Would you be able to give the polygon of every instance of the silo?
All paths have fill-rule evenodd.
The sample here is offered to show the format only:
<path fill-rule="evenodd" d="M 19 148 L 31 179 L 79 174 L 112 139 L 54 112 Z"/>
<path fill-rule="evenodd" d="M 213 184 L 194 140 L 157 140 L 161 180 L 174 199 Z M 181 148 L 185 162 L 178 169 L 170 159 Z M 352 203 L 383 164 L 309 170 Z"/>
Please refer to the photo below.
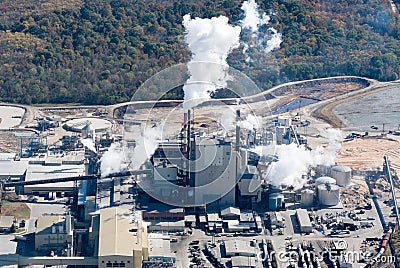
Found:
<path fill-rule="evenodd" d="M 316 173 L 322 176 L 329 176 L 331 171 L 331 166 L 329 165 L 317 165 L 315 169 Z"/>
<path fill-rule="evenodd" d="M 351 183 L 351 179 L 352 171 L 350 167 L 344 166 L 333 166 L 331 170 L 331 176 L 336 180 L 336 184 L 340 186 L 346 186 L 350 184 Z"/>
<path fill-rule="evenodd" d="M 322 176 L 315 180 L 316 187 L 317 186 L 323 184 L 336 184 L 336 180 L 334 178 L 326 176 Z"/>
<path fill-rule="evenodd" d="M 301 199 L 300 201 L 301 207 L 312 207 L 314 202 L 314 191 L 309 189 L 306 189 L 301 192 Z"/>
<path fill-rule="evenodd" d="M 339 202 L 339 186 L 338 186 L 334 184 L 322 184 L 318 186 L 318 197 L 320 205 L 325 206 L 334 206 L 338 204 Z"/>
<path fill-rule="evenodd" d="M 282 203 L 284 199 L 284 196 L 282 194 L 278 193 L 273 193 L 269 195 L 269 209 L 273 210 L 277 210 L 282 207 Z"/>
<path fill-rule="evenodd" d="M 278 209 L 282 207 L 284 200 L 284 195 L 282 194 L 278 194 L 277 197 L 277 205 Z"/>

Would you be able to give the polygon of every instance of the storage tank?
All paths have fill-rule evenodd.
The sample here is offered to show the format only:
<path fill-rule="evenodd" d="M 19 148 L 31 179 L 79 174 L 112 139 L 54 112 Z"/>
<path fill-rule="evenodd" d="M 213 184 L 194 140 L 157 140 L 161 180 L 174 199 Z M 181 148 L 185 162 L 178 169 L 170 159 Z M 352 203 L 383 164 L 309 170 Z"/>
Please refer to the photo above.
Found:
<path fill-rule="evenodd" d="M 315 180 L 315 182 L 317 186 L 323 184 L 336 184 L 336 180 L 334 178 L 326 176 L 322 176 Z"/>
<path fill-rule="evenodd" d="M 284 195 L 282 194 L 278 194 L 277 199 L 277 204 L 278 208 L 281 208 L 283 204 L 284 200 Z"/>
<path fill-rule="evenodd" d="M 330 176 L 331 168 L 331 166 L 329 165 L 317 165 L 315 169 L 316 173 L 322 176 Z"/>
<path fill-rule="evenodd" d="M 300 201 L 301 207 L 312 207 L 314 202 L 314 191 L 309 189 L 306 189 L 301 192 L 301 199 Z"/>
<path fill-rule="evenodd" d="M 338 204 L 339 202 L 339 194 L 340 194 L 339 190 L 340 190 L 339 186 L 338 186 L 334 184 L 320 184 L 318 187 L 318 198 L 320 205 L 325 206 L 334 206 Z"/>
<path fill-rule="evenodd" d="M 273 193 L 269 195 L 269 209 L 273 210 L 277 210 L 282 207 L 282 205 L 284 200 L 284 196 L 282 194 L 278 193 Z"/>
<path fill-rule="evenodd" d="M 277 210 L 278 206 L 277 204 L 278 204 L 277 198 L 276 194 L 271 194 L 269 197 L 269 209 L 272 210 Z"/>
<path fill-rule="evenodd" d="M 352 171 L 350 167 L 344 166 L 333 166 L 331 170 L 331 176 L 336 180 L 336 184 L 340 186 L 346 186 L 350 184 L 351 182 Z"/>

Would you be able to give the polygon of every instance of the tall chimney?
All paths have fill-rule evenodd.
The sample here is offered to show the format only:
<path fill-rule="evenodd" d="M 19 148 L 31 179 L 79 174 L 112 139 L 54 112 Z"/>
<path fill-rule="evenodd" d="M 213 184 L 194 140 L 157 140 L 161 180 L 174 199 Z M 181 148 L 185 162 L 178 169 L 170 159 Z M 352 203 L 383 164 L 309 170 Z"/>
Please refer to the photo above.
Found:
<path fill-rule="evenodd" d="M 236 111 L 236 133 L 235 150 L 238 151 L 239 151 L 240 147 L 240 128 L 239 124 L 240 120 L 240 109 L 239 109 L 237 110 Z"/>

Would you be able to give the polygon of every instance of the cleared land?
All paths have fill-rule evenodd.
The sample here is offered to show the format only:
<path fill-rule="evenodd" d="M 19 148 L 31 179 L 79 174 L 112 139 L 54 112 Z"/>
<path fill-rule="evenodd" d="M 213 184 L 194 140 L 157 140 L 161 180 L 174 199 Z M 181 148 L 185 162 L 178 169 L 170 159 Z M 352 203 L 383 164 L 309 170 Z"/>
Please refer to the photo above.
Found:
<path fill-rule="evenodd" d="M 361 138 L 348 142 L 344 142 L 336 160 L 337 164 L 349 166 L 353 169 L 358 170 L 369 170 L 377 168 L 382 169 L 383 161 L 383 156 L 387 155 L 391 161 L 391 165 L 400 176 L 400 141 L 398 140 L 387 138 Z"/>

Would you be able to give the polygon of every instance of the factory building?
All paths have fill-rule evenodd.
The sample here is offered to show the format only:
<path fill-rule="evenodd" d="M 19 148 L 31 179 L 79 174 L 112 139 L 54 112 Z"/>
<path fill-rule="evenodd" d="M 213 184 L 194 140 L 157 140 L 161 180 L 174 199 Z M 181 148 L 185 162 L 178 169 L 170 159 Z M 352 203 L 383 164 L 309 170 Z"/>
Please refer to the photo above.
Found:
<path fill-rule="evenodd" d="M 60 178 L 72 177 L 81 176 L 85 175 L 85 165 L 81 164 L 79 165 L 64 165 L 60 162 L 46 162 L 45 164 L 39 165 L 33 164 L 28 166 L 25 178 L 25 181 L 30 182 L 41 180 Z M 42 184 L 24 185 L 23 190 L 24 194 L 30 194 L 45 195 L 51 192 L 60 193 L 73 192 L 75 188 L 73 180 L 68 182 L 63 182 L 47 184 L 46 183 Z"/>
<path fill-rule="evenodd" d="M 5 179 L 9 179 L 12 181 L 19 181 L 23 179 L 26 173 L 26 172 L 28 165 L 28 161 L 24 160 L 16 161 L 13 159 L 3 159 L 5 160 L 0 159 L 0 180 Z"/>
<path fill-rule="evenodd" d="M 256 259 L 253 257 L 237 256 L 235 256 L 231 258 L 231 262 L 232 268 L 249 268 L 256 267 Z"/>
<path fill-rule="evenodd" d="M 225 248 L 226 256 L 229 257 L 240 256 L 251 257 L 255 257 L 256 253 L 254 248 L 250 246 L 249 241 L 241 240 L 226 240 L 225 243 Z"/>
<path fill-rule="evenodd" d="M 72 256 L 73 250 L 73 219 L 70 214 L 65 215 L 46 215 L 40 216 L 37 220 L 36 224 L 35 237 L 35 250 L 43 254 L 48 255 L 52 252 L 56 255 L 67 256 Z"/>
<path fill-rule="evenodd" d="M 145 260 L 145 261 L 149 260 L 149 244 L 147 234 L 147 228 L 143 226 L 140 221 L 137 222 L 133 222 L 132 215 L 129 210 L 119 207 L 113 207 L 100 210 L 100 214 L 93 217 L 98 217 L 98 220 L 93 220 L 93 224 L 98 224 L 98 226 L 92 226 L 92 231 L 96 231 L 98 228 L 98 245 L 93 247 L 98 249 L 98 268 L 115 267 L 125 267 L 130 268 L 142 267 L 142 261 Z"/>
<path fill-rule="evenodd" d="M 176 261 L 176 255 L 171 251 L 170 236 L 160 233 L 148 233 L 149 249 L 149 261 L 144 261 L 144 265 L 153 265 L 152 267 L 159 266 L 155 264 L 169 265 L 173 266 Z"/>
<path fill-rule="evenodd" d="M 222 209 L 220 215 L 221 213 L 221 218 L 225 220 L 238 220 L 240 217 L 240 213 L 241 213 L 239 208 L 233 207 L 228 207 L 224 209 Z"/>
<path fill-rule="evenodd" d="M 175 208 L 168 206 L 164 204 L 160 204 L 155 207 L 147 208 L 146 211 L 143 211 L 142 216 L 144 220 L 174 220 L 178 221 L 180 220 L 184 220 L 185 214 L 185 212 L 183 208 Z"/>
<path fill-rule="evenodd" d="M 311 233 L 312 231 L 312 226 L 307 210 L 303 209 L 296 209 L 296 217 L 299 223 L 301 233 Z"/>
<path fill-rule="evenodd" d="M 247 165 L 244 173 L 238 183 L 238 188 L 239 194 L 238 198 L 240 207 L 246 207 L 246 204 L 250 206 L 253 202 L 257 202 L 261 200 L 261 180 L 256 166 L 251 165 Z"/>
<path fill-rule="evenodd" d="M 239 154 L 234 149 L 231 142 L 220 139 L 204 139 L 197 143 L 196 148 L 196 155 L 200 155 L 202 156 L 200 160 L 196 161 L 196 171 L 194 187 L 196 187 L 195 198 L 196 204 L 207 204 L 217 200 L 220 206 L 230 206 L 235 205 L 235 190 L 237 174 L 240 169 L 237 164 Z M 224 190 L 229 191 L 224 194 Z"/>
<path fill-rule="evenodd" d="M 153 165 L 153 179 L 151 183 L 147 181 L 140 186 L 148 192 L 152 192 L 167 201 L 171 200 L 171 205 L 176 203 L 200 205 L 213 203 L 217 207 L 234 206 L 237 202 L 237 191 L 245 204 L 260 200 L 260 188 L 261 183 L 256 166 L 247 167 L 249 159 L 248 150 L 240 146 L 240 127 L 237 127 L 237 141 L 233 142 L 229 138 L 207 137 L 202 137 L 191 131 L 190 111 L 184 115 L 184 124 L 178 140 L 162 142 L 153 155 L 151 161 Z M 240 179 L 239 190 L 235 187 Z M 184 186 L 178 190 L 176 186 Z M 242 177 L 246 169 L 247 173 Z"/>
<path fill-rule="evenodd" d="M 11 230 L 15 220 L 16 220 L 14 216 L 0 216 L 0 233 L 5 233 Z"/>

